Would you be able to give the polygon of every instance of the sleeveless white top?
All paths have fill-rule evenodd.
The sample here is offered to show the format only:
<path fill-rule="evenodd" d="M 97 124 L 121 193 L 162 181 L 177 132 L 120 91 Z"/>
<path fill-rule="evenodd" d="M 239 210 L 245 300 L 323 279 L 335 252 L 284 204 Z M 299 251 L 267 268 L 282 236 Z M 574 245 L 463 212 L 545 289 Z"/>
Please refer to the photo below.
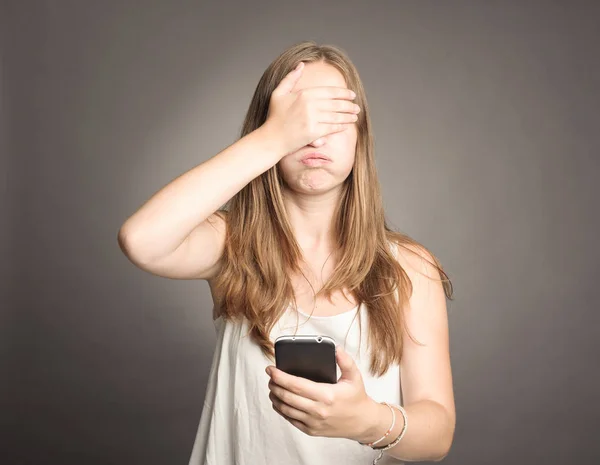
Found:
<path fill-rule="evenodd" d="M 266 366 L 274 364 L 247 335 L 249 327 L 245 318 L 239 324 L 220 317 L 213 321 L 217 332 L 217 340 L 208 380 L 205 399 L 189 465 L 369 465 L 381 453 L 350 439 L 310 436 L 295 427 L 273 410 L 268 387 L 269 377 L 265 371 Z M 333 316 L 310 316 L 289 306 L 269 335 L 273 343 L 279 335 L 298 334 L 314 334 L 330 336 L 352 356 L 361 372 L 367 393 L 373 399 L 402 405 L 399 366 L 393 363 L 386 374 L 375 378 L 369 373 L 370 357 L 366 347 L 369 324 L 365 303 L 349 311 Z M 401 464 L 404 463 L 385 452 L 378 465 Z M 362 321 L 362 332 L 359 327 L 358 316 Z M 342 374 L 337 366 L 337 378 Z"/>

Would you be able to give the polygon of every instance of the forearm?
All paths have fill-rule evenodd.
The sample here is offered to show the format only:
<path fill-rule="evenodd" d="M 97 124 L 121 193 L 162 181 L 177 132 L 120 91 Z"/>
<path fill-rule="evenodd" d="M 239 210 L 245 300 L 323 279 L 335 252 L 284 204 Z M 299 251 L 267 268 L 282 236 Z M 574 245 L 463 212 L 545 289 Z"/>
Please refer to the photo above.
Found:
<path fill-rule="evenodd" d="M 403 461 L 438 461 L 444 458 L 450 450 L 454 432 L 454 423 L 449 414 L 443 406 L 433 401 L 425 400 L 404 406 L 408 419 L 408 426 L 404 436 L 397 445 L 383 452 Z M 392 415 L 388 406 L 373 401 L 368 413 L 365 417 L 365 427 L 363 436 L 357 440 L 363 443 L 370 443 L 380 438 L 391 426 Z M 396 421 L 393 429 L 385 439 L 378 443 L 375 447 L 385 446 L 393 441 L 400 433 L 404 425 L 404 420 L 400 411 L 394 407 Z"/>
<path fill-rule="evenodd" d="M 195 228 L 223 205 L 252 180 L 275 165 L 283 157 L 281 142 L 261 127 L 240 139 L 211 158 L 176 178 L 157 192 L 122 225 L 119 238 L 135 247 L 135 253 L 143 261 L 150 261 L 166 256 L 178 247 Z"/>

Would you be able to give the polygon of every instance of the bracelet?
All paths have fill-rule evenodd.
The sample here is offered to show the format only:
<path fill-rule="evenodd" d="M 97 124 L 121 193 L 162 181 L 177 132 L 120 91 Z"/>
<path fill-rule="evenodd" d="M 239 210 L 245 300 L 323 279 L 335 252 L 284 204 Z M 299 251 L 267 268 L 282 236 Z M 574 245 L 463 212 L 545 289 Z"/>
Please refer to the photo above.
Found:
<path fill-rule="evenodd" d="M 407 427 L 407 416 L 406 412 L 402 406 L 398 405 L 392 404 L 392 406 L 397 408 L 402 414 L 404 419 L 404 424 L 402 430 L 396 439 L 389 444 L 385 446 L 381 447 L 373 447 L 374 450 L 379 450 L 380 454 L 373 460 L 372 465 L 376 465 L 379 460 L 383 457 L 384 451 L 393 447 L 402 439 L 406 431 Z M 390 406 L 389 404 L 386 405 Z"/>
<path fill-rule="evenodd" d="M 390 409 L 392 413 L 392 423 L 390 427 L 384 435 L 379 439 L 373 442 L 369 443 L 363 443 L 359 441 L 360 444 L 363 445 L 372 447 L 374 445 L 378 443 L 387 437 L 391 432 L 395 424 L 395 414 L 393 409 L 391 405 L 386 402 L 381 402 L 379 403 L 387 405 Z"/>
<path fill-rule="evenodd" d="M 391 448 L 395 446 L 403 437 L 406 431 L 407 427 L 407 416 L 406 412 L 402 406 L 392 404 L 392 406 L 397 408 L 401 413 L 403 416 L 404 420 L 404 424 L 402 429 L 400 433 L 396 439 L 389 444 L 385 446 L 379 447 L 373 447 L 373 449 L 383 451 Z"/>

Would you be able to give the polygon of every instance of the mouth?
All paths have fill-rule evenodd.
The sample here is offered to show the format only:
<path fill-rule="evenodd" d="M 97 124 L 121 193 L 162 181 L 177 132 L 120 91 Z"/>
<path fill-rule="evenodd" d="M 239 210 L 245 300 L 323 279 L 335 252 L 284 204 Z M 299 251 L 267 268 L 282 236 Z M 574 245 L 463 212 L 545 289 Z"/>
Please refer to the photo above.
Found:
<path fill-rule="evenodd" d="M 319 152 L 313 152 L 305 154 L 300 161 L 305 164 L 311 164 L 309 165 L 315 164 L 320 162 L 324 163 L 331 162 L 331 159 L 327 156 L 326 155 Z"/>
<path fill-rule="evenodd" d="M 321 158 L 305 158 L 300 161 L 305 165 L 310 166 L 318 166 L 329 163 L 332 161 Z"/>

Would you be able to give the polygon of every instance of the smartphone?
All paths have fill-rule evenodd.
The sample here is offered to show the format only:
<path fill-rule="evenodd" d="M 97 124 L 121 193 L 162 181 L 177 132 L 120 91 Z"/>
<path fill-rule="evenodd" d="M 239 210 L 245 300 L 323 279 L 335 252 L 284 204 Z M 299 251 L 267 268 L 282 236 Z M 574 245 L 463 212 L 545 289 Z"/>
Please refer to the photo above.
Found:
<path fill-rule="evenodd" d="M 328 336 L 316 335 L 284 335 L 277 338 L 274 343 L 276 367 L 284 372 L 309 379 L 313 381 L 333 384 L 337 383 L 337 370 L 334 339 Z"/>

